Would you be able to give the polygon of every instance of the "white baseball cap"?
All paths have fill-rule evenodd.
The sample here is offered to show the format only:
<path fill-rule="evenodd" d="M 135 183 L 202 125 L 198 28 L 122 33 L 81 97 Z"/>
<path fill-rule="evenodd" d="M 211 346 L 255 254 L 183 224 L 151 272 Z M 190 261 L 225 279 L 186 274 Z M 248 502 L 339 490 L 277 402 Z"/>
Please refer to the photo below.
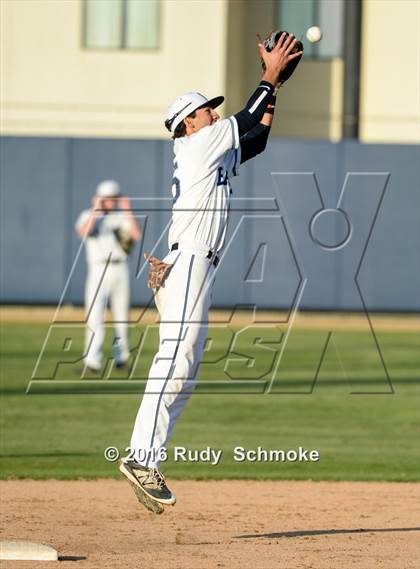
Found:
<path fill-rule="evenodd" d="M 120 185 L 116 181 L 112 180 L 105 180 L 98 184 L 96 191 L 96 195 L 103 198 L 110 198 L 117 197 L 120 193 Z"/>
<path fill-rule="evenodd" d="M 219 96 L 209 100 L 205 96 L 198 92 L 189 92 L 177 98 L 168 109 L 165 118 L 165 127 L 171 132 L 173 132 L 183 119 L 200 107 L 209 106 L 213 109 L 222 104 L 224 100 L 224 96 Z"/>

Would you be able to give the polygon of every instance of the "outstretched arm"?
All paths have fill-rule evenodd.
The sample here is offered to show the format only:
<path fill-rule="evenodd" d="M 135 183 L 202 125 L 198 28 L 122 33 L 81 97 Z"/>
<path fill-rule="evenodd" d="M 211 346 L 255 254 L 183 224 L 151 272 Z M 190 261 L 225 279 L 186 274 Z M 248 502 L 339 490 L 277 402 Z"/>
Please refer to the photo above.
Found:
<path fill-rule="evenodd" d="M 241 152 L 241 164 L 261 153 L 265 150 L 273 119 L 276 101 L 276 95 L 274 94 L 266 109 L 261 122 L 250 131 L 240 138 Z"/>
<path fill-rule="evenodd" d="M 263 119 L 267 106 L 273 95 L 275 86 L 281 71 L 285 69 L 288 63 L 295 58 L 300 56 L 302 52 L 291 53 L 297 42 L 293 35 L 287 36 L 283 33 L 272 51 L 267 52 L 262 43 L 258 44 L 260 55 L 265 64 L 265 70 L 260 83 L 246 104 L 244 109 L 234 115 L 238 124 L 239 136 L 241 137 L 257 126 Z"/>

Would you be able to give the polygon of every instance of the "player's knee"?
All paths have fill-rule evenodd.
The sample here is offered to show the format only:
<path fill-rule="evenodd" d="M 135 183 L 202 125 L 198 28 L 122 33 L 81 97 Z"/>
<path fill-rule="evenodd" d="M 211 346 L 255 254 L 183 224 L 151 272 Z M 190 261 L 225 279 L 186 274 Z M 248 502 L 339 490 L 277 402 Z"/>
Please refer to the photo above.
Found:
<path fill-rule="evenodd" d="M 182 391 L 183 385 L 183 381 L 180 379 L 171 378 L 166 384 L 165 389 L 163 396 L 163 403 L 168 409 L 179 396 Z"/>
<path fill-rule="evenodd" d="M 187 400 L 190 396 L 194 390 L 196 385 L 196 378 L 189 379 L 179 378 L 174 377 L 169 380 L 165 388 L 165 391 L 163 395 L 163 403 L 168 410 L 176 400 L 178 402 L 184 399 Z"/>

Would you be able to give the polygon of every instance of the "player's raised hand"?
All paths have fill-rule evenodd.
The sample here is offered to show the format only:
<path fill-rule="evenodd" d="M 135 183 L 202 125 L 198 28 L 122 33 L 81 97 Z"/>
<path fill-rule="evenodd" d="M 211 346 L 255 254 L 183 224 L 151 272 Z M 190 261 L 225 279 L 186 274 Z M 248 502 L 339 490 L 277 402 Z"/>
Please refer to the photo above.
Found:
<path fill-rule="evenodd" d="M 99 196 L 93 196 L 92 201 L 93 211 L 96 212 L 101 211 L 103 208 L 103 198 L 102 198 Z"/>
<path fill-rule="evenodd" d="M 294 35 L 283 32 L 272 50 L 267 50 L 259 35 L 258 48 L 261 59 L 265 68 L 264 73 L 262 78 L 276 86 L 279 76 L 286 68 L 290 61 L 301 56 L 304 51 L 294 51 L 298 42 Z"/>
<path fill-rule="evenodd" d="M 121 196 L 118 201 L 118 205 L 121 210 L 127 211 L 131 211 L 131 205 L 130 200 L 129 198 L 125 196 Z"/>

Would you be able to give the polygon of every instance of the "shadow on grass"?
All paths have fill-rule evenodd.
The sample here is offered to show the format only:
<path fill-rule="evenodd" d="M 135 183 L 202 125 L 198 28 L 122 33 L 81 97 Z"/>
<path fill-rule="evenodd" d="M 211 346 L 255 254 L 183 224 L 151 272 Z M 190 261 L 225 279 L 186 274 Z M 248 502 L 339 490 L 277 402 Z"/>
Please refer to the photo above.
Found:
<path fill-rule="evenodd" d="M 288 538 L 313 536 L 324 535 L 358 534 L 362 533 L 397 532 L 420 531 L 420 527 L 412 527 L 410 528 L 368 528 L 346 529 L 315 530 L 290 531 L 286 532 L 279 532 L 263 534 L 254 534 L 235 536 L 236 539 L 244 539 L 261 538 L 272 539 L 285 537 Z"/>

